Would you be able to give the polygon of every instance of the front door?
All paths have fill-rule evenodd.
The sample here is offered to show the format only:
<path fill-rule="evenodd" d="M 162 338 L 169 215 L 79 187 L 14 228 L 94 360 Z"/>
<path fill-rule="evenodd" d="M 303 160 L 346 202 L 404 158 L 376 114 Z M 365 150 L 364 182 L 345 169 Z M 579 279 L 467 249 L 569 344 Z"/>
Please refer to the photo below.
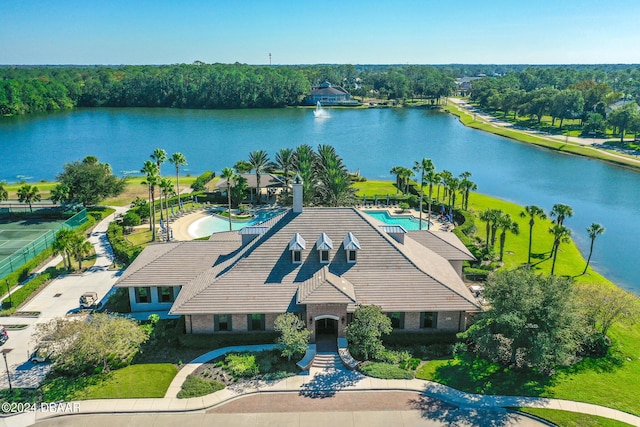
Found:
<path fill-rule="evenodd" d="M 316 327 L 316 352 L 330 352 L 337 351 L 338 324 L 337 320 L 329 318 L 317 319 L 315 323 Z"/>

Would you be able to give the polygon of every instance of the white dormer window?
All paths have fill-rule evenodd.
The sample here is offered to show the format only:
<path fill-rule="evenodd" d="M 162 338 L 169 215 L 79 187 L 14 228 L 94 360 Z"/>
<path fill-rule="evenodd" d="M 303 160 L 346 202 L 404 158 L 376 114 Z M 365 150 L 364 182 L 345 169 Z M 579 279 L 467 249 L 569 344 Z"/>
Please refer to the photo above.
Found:
<path fill-rule="evenodd" d="M 357 251 L 361 248 L 358 239 L 352 234 L 354 233 L 348 232 L 343 241 L 343 245 L 346 252 L 346 258 L 348 263 L 356 263 L 357 259 Z"/>
<path fill-rule="evenodd" d="M 292 254 L 292 261 L 294 264 L 298 264 L 302 263 L 302 252 L 306 247 L 306 243 L 303 237 L 299 233 L 295 233 L 295 234 L 289 243 L 289 249 Z"/>
<path fill-rule="evenodd" d="M 319 253 L 319 258 L 321 263 L 329 263 L 330 257 L 329 250 L 333 249 L 333 245 L 332 241 L 326 233 L 322 233 L 318 239 L 316 243 L 316 247 Z"/>

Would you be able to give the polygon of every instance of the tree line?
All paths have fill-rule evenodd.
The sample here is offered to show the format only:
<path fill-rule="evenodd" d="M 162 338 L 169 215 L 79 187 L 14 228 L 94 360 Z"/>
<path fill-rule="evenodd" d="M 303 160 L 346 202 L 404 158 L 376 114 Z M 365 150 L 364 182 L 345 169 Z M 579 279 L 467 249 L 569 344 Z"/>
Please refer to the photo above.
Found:
<path fill-rule="evenodd" d="M 514 120 L 520 115 L 529 116 L 539 124 L 544 116 L 551 116 L 553 127 L 558 122 L 561 129 L 566 119 L 578 119 L 583 133 L 589 135 L 604 134 L 608 126 L 623 137 L 626 131 L 637 132 L 640 127 L 640 109 L 637 104 L 640 99 L 640 69 L 615 70 L 607 73 L 600 69 L 542 68 L 527 68 L 518 72 L 513 72 L 500 76 L 485 77 L 472 82 L 471 99 L 484 109 L 502 112 L 506 119 L 511 114 Z"/>
<path fill-rule="evenodd" d="M 70 109 L 77 107 L 151 107 L 220 109 L 229 108 L 273 108 L 298 105 L 313 86 L 328 81 L 335 85 L 342 85 L 355 96 L 372 96 L 390 99 L 424 98 L 435 101 L 454 92 L 453 78 L 429 66 L 414 66 L 359 70 L 351 65 L 321 66 L 255 66 L 243 64 L 205 64 L 198 61 L 193 64 L 153 66 L 41 67 L 0 67 L 0 115 L 16 115 Z"/>

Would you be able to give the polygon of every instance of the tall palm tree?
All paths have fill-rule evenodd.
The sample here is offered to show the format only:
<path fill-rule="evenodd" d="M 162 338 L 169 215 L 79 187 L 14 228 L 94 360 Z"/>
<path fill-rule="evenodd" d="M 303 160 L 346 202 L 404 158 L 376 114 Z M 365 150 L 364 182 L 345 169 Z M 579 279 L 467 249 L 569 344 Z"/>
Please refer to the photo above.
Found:
<path fill-rule="evenodd" d="M 429 170 L 425 176 L 425 180 L 429 185 L 428 211 L 428 217 L 427 228 L 430 229 L 431 221 L 431 213 L 432 203 L 433 185 L 439 183 L 440 177 L 439 173 L 435 172 L 435 168 L 431 170 Z"/>
<path fill-rule="evenodd" d="M 84 257 L 90 254 L 93 248 L 90 242 L 84 239 L 82 235 L 74 233 L 70 243 L 70 248 L 71 252 L 78 263 L 80 271 L 82 268 L 82 261 Z"/>
<path fill-rule="evenodd" d="M 229 231 L 232 231 L 231 207 L 231 180 L 235 177 L 235 172 L 230 167 L 225 167 L 222 171 L 221 178 L 226 179 L 227 194 L 228 204 L 229 226 Z"/>
<path fill-rule="evenodd" d="M 62 228 L 56 233 L 54 242 L 52 247 L 54 254 L 58 254 L 62 255 L 65 268 L 69 270 L 71 269 L 71 243 L 74 233 L 71 229 L 67 228 Z"/>
<path fill-rule="evenodd" d="M 501 231 L 500 238 L 500 248 L 499 252 L 500 254 L 499 259 L 502 263 L 503 259 L 504 249 L 506 238 L 507 231 L 515 235 L 519 235 L 519 224 L 511 218 L 510 214 L 504 214 L 499 217 L 497 221 L 498 227 Z"/>
<path fill-rule="evenodd" d="M 479 218 L 481 221 L 486 222 L 486 252 L 489 253 L 490 244 L 491 240 L 491 233 L 492 225 L 502 213 L 499 209 L 488 209 L 481 212 Z"/>
<path fill-rule="evenodd" d="M 424 187 L 426 180 L 426 174 L 436 169 L 431 159 L 423 158 L 420 162 L 416 161 L 415 162 L 413 170 L 420 173 L 420 184 L 419 207 L 419 230 L 422 230 L 422 218 L 424 191 Z M 430 210 L 430 201 L 429 203 L 429 212 Z M 431 198 L 431 195 L 428 197 Z"/>
<path fill-rule="evenodd" d="M 318 195 L 322 204 L 335 207 L 343 205 L 352 205 L 355 201 L 355 194 L 351 184 L 351 178 L 345 165 L 342 159 L 336 152 L 335 147 L 328 145 L 319 145 L 318 150 L 317 172 L 318 184 Z"/>
<path fill-rule="evenodd" d="M 146 160 L 140 172 L 146 175 L 145 180 L 141 183 L 147 185 L 149 198 L 150 230 L 152 233 L 152 241 L 156 241 L 155 214 L 155 188 L 159 183 L 159 177 L 156 163 L 149 160 Z"/>
<path fill-rule="evenodd" d="M 559 225 L 563 225 L 564 220 L 573 216 L 573 210 L 571 206 L 564 204 L 555 204 L 550 212 L 549 216 L 556 219 L 556 223 Z"/>
<path fill-rule="evenodd" d="M 6 183 L 4 182 L 0 182 L 0 201 L 4 201 L 8 200 L 8 192 L 6 188 Z"/>
<path fill-rule="evenodd" d="M 168 206 L 168 198 L 174 193 L 173 186 L 173 182 L 168 178 L 160 178 L 159 186 L 161 190 L 161 211 L 162 209 L 162 196 L 164 196 L 164 205 L 166 217 L 166 223 L 167 241 L 171 240 L 170 239 L 170 230 Z"/>
<path fill-rule="evenodd" d="M 563 225 L 564 220 L 572 216 L 573 214 L 573 210 L 571 206 L 563 204 L 554 204 L 548 216 L 552 218 L 555 217 L 556 219 L 556 225 Z M 552 246 L 551 255 L 552 257 L 554 249 Z"/>
<path fill-rule="evenodd" d="M 177 188 L 176 192 L 178 196 L 178 205 L 181 206 L 180 198 L 179 177 L 179 171 L 181 166 L 188 165 L 185 157 L 181 152 L 176 152 L 169 158 L 169 162 L 173 164 L 175 168 L 176 174 L 176 188 Z"/>
<path fill-rule="evenodd" d="M 248 162 L 250 163 L 252 168 L 255 172 L 256 177 L 257 195 L 257 204 L 259 205 L 261 201 L 261 175 L 272 170 L 272 165 L 269 160 L 269 157 L 266 151 L 262 150 L 255 150 L 249 154 Z"/>
<path fill-rule="evenodd" d="M 37 187 L 28 184 L 24 184 L 18 189 L 17 193 L 18 199 L 20 203 L 27 203 L 29 206 L 31 214 L 32 212 L 32 203 L 36 202 L 41 200 L 41 196 Z"/>
<path fill-rule="evenodd" d="M 310 204 L 315 197 L 316 175 L 317 154 L 314 152 L 312 147 L 307 144 L 302 144 L 296 148 L 294 156 L 294 168 L 303 180 L 303 201 L 305 206 Z"/>
<path fill-rule="evenodd" d="M 472 174 L 468 170 L 459 175 L 460 181 L 460 190 L 462 193 L 463 198 L 462 199 L 461 207 L 466 210 L 468 209 L 468 204 L 470 191 L 477 190 L 477 185 L 473 181 L 469 180 Z"/>
<path fill-rule="evenodd" d="M 150 156 L 151 159 L 156 163 L 158 170 L 158 174 L 161 179 L 162 174 L 161 173 L 161 166 L 167 159 L 167 153 L 164 149 L 158 148 L 156 148 Z M 162 201 L 161 204 L 161 208 L 160 212 L 161 220 L 164 220 L 162 209 Z"/>
<path fill-rule="evenodd" d="M 446 201 L 449 193 L 448 192 L 450 180 L 451 180 L 453 176 L 451 172 L 446 170 L 443 170 L 440 174 L 441 184 L 443 188 L 443 201 Z"/>
<path fill-rule="evenodd" d="M 290 148 L 281 148 L 276 154 L 276 165 L 283 173 L 284 180 L 285 186 L 285 193 L 288 193 L 289 187 L 288 188 L 289 183 L 291 170 L 294 169 L 294 161 L 295 159 L 294 150 Z"/>
<path fill-rule="evenodd" d="M 592 255 L 594 243 L 597 236 L 602 234 L 605 232 L 605 228 L 601 225 L 597 223 L 592 223 L 586 230 L 591 240 L 589 256 L 584 270 L 582 274 L 585 274 L 589 266 L 590 260 Z"/>
<path fill-rule="evenodd" d="M 397 192 L 402 190 L 401 189 L 401 178 L 402 170 L 405 168 L 401 166 L 396 166 L 392 167 L 389 173 L 396 176 L 396 184 Z"/>
<path fill-rule="evenodd" d="M 559 245 L 564 242 L 569 242 L 569 238 L 571 234 L 568 228 L 562 225 L 555 224 L 548 230 L 554 237 L 553 260 L 552 262 L 551 275 L 554 275 L 555 266 L 556 262 Z"/>
<path fill-rule="evenodd" d="M 404 167 L 402 167 L 400 171 L 400 178 L 403 185 L 403 193 L 408 193 L 410 179 L 414 174 L 412 170 L 408 168 Z"/>
<path fill-rule="evenodd" d="M 529 224 L 530 232 L 529 236 L 528 255 L 528 259 L 527 264 L 530 264 L 532 247 L 532 241 L 533 229 L 535 222 L 536 217 L 542 219 L 546 219 L 546 215 L 543 209 L 535 205 L 528 205 L 530 206 L 525 206 L 525 210 L 520 213 L 520 217 L 529 217 Z"/>

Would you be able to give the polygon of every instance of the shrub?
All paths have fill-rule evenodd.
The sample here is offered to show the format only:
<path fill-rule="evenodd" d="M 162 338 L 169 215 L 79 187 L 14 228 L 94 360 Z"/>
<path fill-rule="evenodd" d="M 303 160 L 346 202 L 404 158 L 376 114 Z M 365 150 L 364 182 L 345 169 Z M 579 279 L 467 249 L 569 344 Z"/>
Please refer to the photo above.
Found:
<path fill-rule="evenodd" d="M 256 344 L 273 344 L 278 337 L 278 333 L 272 332 L 252 332 L 250 333 L 211 334 L 190 334 L 180 333 L 178 336 L 179 345 L 188 348 L 205 349 L 210 350 L 230 346 Z M 184 322 L 182 319 L 179 325 L 180 331 L 184 331 Z"/>
<path fill-rule="evenodd" d="M 377 358 L 378 361 L 396 365 L 405 362 L 411 358 L 411 354 L 406 351 L 396 351 L 384 349 Z"/>
<path fill-rule="evenodd" d="M 115 222 L 110 222 L 107 232 L 107 236 L 113 249 L 114 255 L 118 261 L 126 265 L 128 265 L 139 255 L 142 250 L 142 248 L 130 244 L 124 237 L 124 228 L 119 224 Z"/>
<path fill-rule="evenodd" d="M 466 267 L 465 269 L 464 267 L 464 273 L 466 278 L 473 281 L 486 281 L 489 273 L 489 271 L 481 268 Z"/>
<path fill-rule="evenodd" d="M 139 215 L 132 211 L 128 211 L 124 216 L 122 220 L 122 224 L 126 227 L 133 227 L 137 226 L 141 224 L 141 219 Z"/>
<path fill-rule="evenodd" d="M 230 353 L 225 357 L 226 369 L 235 377 L 251 377 L 257 375 L 260 371 L 256 361 L 255 355 L 248 353 Z"/>
<path fill-rule="evenodd" d="M 433 333 L 411 332 L 404 332 L 394 331 L 394 332 L 382 338 L 385 346 L 397 348 L 400 347 L 405 347 L 426 346 L 434 344 L 454 344 L 457 340 L 456 333 L 449 333 L 445 332 Z"/>
<path fill-rule="evenodd" d="M 62 271 L 50 266 L 47 270 L 41 274 L 36 276 L 11 295 L 11 300 L 13 307 L 6 310 L 0 310 L 0 316 L 8 316 L 15 312 L 15 308 L 19 306 L 31 296 L 36 291 L 42 287 L 46 283 L 60 275 Z M 2 303 L 4 307 L 9 305 L 9 296 Z"/>
<path fill-rule="evenodd" d="M 418 358 L 412 357 L 400 363 L 399 366 L 402 369 L 404 369 L 412 372 L 415 371 L 422 361 Z"/>
<path fill-rule="evenodd" d="M 410 208 L 410 204 L 406 202 L 402 202 L 398 205 L 401 210 L 406 210 Z"/>
<path fill-rule="evenodd" d="M 205 190 L 206 188 L 206 184 L 210 181 L 215 177 L 215 172 L 209 171 L 207 171 L 197 177 L 195 181 L 191 184 L 191 188 L 195 191 L 197 192 L 201 192 Z"/>
<path fill-rule="evenodd" d="M 226 388 L 224 384 L 213 380 L 206 380 L 193 375 L 189 375 L 184 382 L 179 393 L 176 396 L 181 399 L 186 398 L 199 397 L 207 395 Z"/>
<path fill-rule="evenodd" d="M 118 288 L 110 295 L 108 300 L 109 310 L 114 312 L 121 313 L 130 313 L 131 309 L 128 288 Z"/>

